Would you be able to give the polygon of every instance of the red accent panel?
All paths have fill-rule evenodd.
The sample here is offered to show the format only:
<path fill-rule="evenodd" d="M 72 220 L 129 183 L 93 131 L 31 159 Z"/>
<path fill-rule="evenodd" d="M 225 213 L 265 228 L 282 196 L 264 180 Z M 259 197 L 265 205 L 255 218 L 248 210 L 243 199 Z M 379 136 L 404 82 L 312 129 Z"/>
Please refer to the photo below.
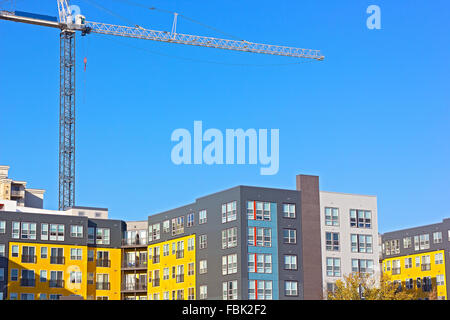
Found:
<path fill-rule="evenodd" d="M 256 220 L 256 201 L 253 201 L 254 213 L 254 220 Z"/>

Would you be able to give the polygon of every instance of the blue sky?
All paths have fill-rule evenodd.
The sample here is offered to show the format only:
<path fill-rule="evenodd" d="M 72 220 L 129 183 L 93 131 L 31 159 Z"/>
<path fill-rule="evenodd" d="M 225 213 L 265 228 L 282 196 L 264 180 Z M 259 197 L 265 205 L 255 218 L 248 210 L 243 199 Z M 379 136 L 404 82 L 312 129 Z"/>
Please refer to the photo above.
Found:
<path fill-rule="evenodd" d="M 131 4 L 135 2 L 179 13 L 239 38 L 256 42 L 320 49 L 326 58 L 321 62 L 236 52 L 98 35 L 77 38 L 76 205 L 109 207 L 111 219 L 145 220 L 148 215 L 192 202 L 198 197 L 238 185 L 249 185 L 295 189 L 295 175 L 300 173 L 320 175 L 320 189 L 328 191 L 378 195 L 379 232 L 441 221 L 450 214 L 446 201 L 450 195 L 449 100 L 450 4 L 447 0 L 289 1 L 123 0 L 74 0 L 88 20 L 126 25 L 135 24 L 158 30 L 171 30 L 172 14 L 148 10 Z M 29 187 L 46 189 L 45 208 L 57 209 L 58 159 L 59 56 L 58 30 L 4 21 L 0 22 L 0 164 L 11 165 L 10 176 L 19 180 L 27 180 Z M 280 129 L 280 171 L 274 176 L 260 176 L 259 165 L 175 166 L 169 156 L 174 143 L 170 141 L 172 130 L 185 128 L 193 132 L 193 120 L 202 120 L 204 128 Z M 17 0 L 16 9 L 57 16 L 55 0 Z M 227 36 L 180 17 L 177 32 L 220 37 Z M 366 9 L 371 3 L 381 7 L 382 30 L 368 30 Z M 83 71 L 83 57 L 87 57 L 87 72 Z M 99 8 L 96 3 L 108 8 L 113 14 Z"/>

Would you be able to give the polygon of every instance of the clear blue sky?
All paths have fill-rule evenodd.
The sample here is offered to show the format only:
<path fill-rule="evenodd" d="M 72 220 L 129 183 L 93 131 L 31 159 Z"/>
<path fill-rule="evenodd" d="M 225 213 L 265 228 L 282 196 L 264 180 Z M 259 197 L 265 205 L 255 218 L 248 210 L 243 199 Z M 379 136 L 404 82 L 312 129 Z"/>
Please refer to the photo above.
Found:
<path fill-rule="evenodd" d="M 450 216 L 448 204 L 450 172 L 450 91 L 449 85 L 450 63 L 450 4 L 449 0 L 289 1 L 132 0 L 95 0 L 115 13 L 110 14 L 87 0 L 74 0 L 88 20 L 128 25 L 135 24 L 159 30 L 171 30 L 172 15 L 131 5 L 132 1 L 179 13 L 248 41 L 321 49 L 326 58 L 321 62 L 235 52 L 97 35 L 77 38 L 76 205 L 109 207 L 111 218 L 130 220 L 146 219 L 148 215 L 192 202 L 198 197 L 240 184 L 295 189 L 295 175 L 300 173 L 319 175 L 321 190 L 378 195 L 379 232 L 435 222 Z M 58 159 L 59 60 L 59 41 L 58 30 L 4 21 L 0 22 L 0 164 L 11 165 L 10 177 L 28 181 L 30 187 L 46 189 L 45 208 L 57 209 Z M 205 128 L 280 129 L 280 170 L 276 176 L 260 176 L 258 166 L 245 165 L 223 166 L 175 166 L 170 159 L 172 131 L 179 128 L 193 129 L 193 120 L 202 120 Z M 56 0 L 17 0 L 17 9 L 57 16 Z M 180 18 L 177 32 L 223 37 L 220 33 Z M 382 30 L 366 29 L 366 9 L 371 3 L 381 7 Z M 83 59 L 86 55 L 88 62 L 87 71 L 83 73 Z"/>

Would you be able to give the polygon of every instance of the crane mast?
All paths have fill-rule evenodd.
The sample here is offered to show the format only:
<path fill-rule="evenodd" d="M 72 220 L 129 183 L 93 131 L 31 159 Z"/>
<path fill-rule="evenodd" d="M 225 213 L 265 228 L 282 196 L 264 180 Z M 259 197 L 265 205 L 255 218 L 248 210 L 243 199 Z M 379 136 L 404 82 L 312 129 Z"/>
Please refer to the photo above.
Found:
<path fill-rule="evenodd" d="M 97 22 L 86 21 L 84 16 L 79 15 L 73 16 L 68 0 L 57 0 L 59 19 L 39 15 L 5 11 L 0 11 L 0 19 L 60 29 L 60 100 L 59 135 L 59 210 L 65 210 L 75 205 L 75 81 L 75 37 L 77 30 L 83 35 L 92 33 L 142 39 L 172 43 L 255 53 L 312 59 L 320 61 L 324 59 L 319 50 L 255 43 L 242 40 L 232 40 L 186 34 L 176 33 L 176 15 L 171 32 L 146 29 L 139 26 L 130 27 Z"/>

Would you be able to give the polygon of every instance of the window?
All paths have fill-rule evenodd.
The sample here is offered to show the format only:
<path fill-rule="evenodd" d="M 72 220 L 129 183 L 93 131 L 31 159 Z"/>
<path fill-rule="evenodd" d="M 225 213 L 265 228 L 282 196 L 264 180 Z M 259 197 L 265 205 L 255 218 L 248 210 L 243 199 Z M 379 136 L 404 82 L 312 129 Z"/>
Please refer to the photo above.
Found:
<path fill-rule="evenodd" d="M 396 240 L 390 240 L 385 242 L 385 254 L 388 255 L 395 254 L 399 254 L 400 252 L 400 240 L 398 239 L 394 239 Z"/>
<path fill-rule="evenodd" d="M 414 236 L 414 250 L 416 250 L 416 251 L 420 249 L 419 242 L 419 236 Z"/>
<path fill-rule="evenodd" d="M 339 251 L 340 247 L 339 237 L 339 233 L 327 232 L 326 233 L 326 250 L 329 251 Z"/>
<path fill-rule="evenodd" d="M 286 218 L 296 218 L 296 208 L 295 204 L 283 204 L 283 217 Z"/>
<path fill-rule="evenodd" d="M 207 248 L 207 235 L 200 235 L 199 240 L 199 249 L 202 249 Z"/>
<path fill-rule="evenodd" d="M 234 201 L 222 205 L 222 223 L 231 222 L 231 221 L 235 221 L 237 217 L 236 205 L 236 201 Z"/>
<path fill-rule="evenodd" d="M 296 244 L 296 230 L 294 229 L 284 229 L 283 232 L 283 242 L 286 244 Z"/>
<path fill-rule="evenodd" d="M 69 277 L 69 282 L 72 284 L 81 284 L 82 282 L 82 273 L 77 271 L 73 271 L 75 272 L 70 272 Z"/>
<path fill-rule="evenodd" d="M 180 283 L 184 282 L 184 265 L 178 265 L 176 268 L 176 283 Z"/>
<path fill-rule="evenodd" d="M 284 269 L 289 270 L 297 270 L 297 256 L 295 255 L 285 255 L 284 258 Z"/>
<path fill-rule="evenodd" d="M 403 246 L 405 249 L 410 248 L 411 248 L 411 237 L 406 237 L 404 238 L 403 239 Z"/>
<path fill-rule="evenodd" d="M 21 296 L 21 298 L 19 299 L 24 300 L 34 300 L 34 294 L 26 293 L 22 293 Z"/>
<path fill-rule="evenodd" d="M 397 275 L 401 273 L 401 264 L 399 259 L 397 259 L 392 261 L 392 273 L 393 275 Z"/>
<path fill-rule="evenodd" d="M 442 232 L 434 232 L 433 235 L 433 243 L 442 243 Z"/>
<path fill-rule="evenodd" d="M 188 242 L 188 251 L 193 251 L 195 248 L 195 238 L 190 238 L 186 241 Z"/>
<path fill-rule="evenodd" d="M 412 258 L 408 257 L 410 258 L 406 258 L 404 259 L 405 269 L 407 269 L 412 268 Z"/>
<path fill-rule="evenodd" d="M 435 264 L 441 264 L 445 263 L 443 261 L 443 253 L 438 253 L 436 254 L 435 255 Z"/>
<path fill-rule="evenodd" d="M 267 202 L 251 201 L 247 201 L 247 214 L 248 220 L 261 220 L 270 221 L 271 219 L 271 203 Z"/>
<path fill-rule="evenodd" d="M 185 226 L 189 227 L 192 227 L 194 224 L 194 213 L 189 213 L 187 216 L 187 225 Z"/>
<path fill-rule="evenodd" d="M 195 298 L 194 292 L 194 288 L 192 287 L 193 288 L 188 288 L 188 300 L 194 300 Z"/>
<path fill-rule="evenodd" d="M 415 267 L 420 267 L 420 257 L 418 256 L 416 257 L 415 258 Z"/>
<path fill-rule="evenodd" d="M 149 225 L 148 230 L 148 241 L 150 242 L 155 240 L 159 240 L 160 238 L 160 223 L 155 223 L 157 224 Z"/>
<path fill-rule="evenodd" d="M 414 280 L 412 278 L 409 278 L 405 279 L 405 287 L 407 290 L 415 288 L 414 287 Z"/>
<path fill-rule="evenodd" d="M 0 268 L 0 282 L 4 282 L 5 280 L 4 272 L 4 268 Z"/>
<path fill-rule="evenodd" d="M 36 240 L 36 223 L 34 223 L 22 222 L 21 227 L 21 239 L 27 239 Z"/>
<path fill-rule="evenodd" d="M 163 280 L 169 280 L 170 278 L 170 269 L 168 268 L 164 268 L 163 271 Z"/>
<path fill-rule="evenodd" d="M 12 222 L 12 233 L 11 237 L 14 239 L 19 239 L 20 235 L 20 223 L 18 222 Z"/>
<path fill-rule="evenodd" d="M 207 273 L 207 260 L 200 260 L 199 265 L 199 272 L 200 274 L 204 274 Z"/>
<path fill-rule="evenodd" d="M 16 293 L 10 293 L 10 300 L 18 300 L 18 294 Z"/>
<path fill-rule="evenodd" d="M 25 246 L 23 246 L 22 249 L 22 253 L 21 262 L 24 263 L 36 263 L 36 252 L 35 247 Z"/>
<path fill-rule="evenodd" d="M 332 208 L 326 207 L 325 210 L 325 225 L 330 226 L 339 226 L 339 212 L 338 208 Z"/>
<path fill-rule="evenodd" d="M 223 300 L 237 300 L 238 296 L 237 291 L 237 280 L 234 280 L 232 281 L 223 282 L 222 284 L 223 292 Z"/>
<path fill-rule="evenodd" d="M 270 254 L 263 254 L 249 253 L 248 258 L 248 272 L 253 273 L 272 273 L 272 255 Z"/>
<path fill-rule="evenodd" d="M 207 299 L 207 286 L 205 285 L 201 285 L 199 288 L 200 293 L 200 297 L 198 298 L 203 299 Z"/>
<path fill-rule="evenodd" d="M 88 227 L 88 239 L 87 243 L 90 244 L 95 244 L 95 228 L 93 227 Z"/>
<path fill-rule="evenodd" d="M 298 282 L 296 281 L 285 281 L 285 296 L 298 296 Z"/>
<path fill-rule="evenodd" d="M 0 246 L 0 257 L 5 257 L 5 246 L 6 245 L 2 244 Z"/>
<path fill-rule="evenodd" d="M 184 257 L 184 240 L 179 241 L 175 242 L 177 243 L 176 258 L 179 259 Z"/>
<path fill-rule="evenodd" d="M 41 253 L 41 259 L 47 259 L 48 257 L 48 248 L 46 247 L 41 247 L 40 251 Z"/>
<path fill-rule="evenodd" d="M 4 221 L 0 221 L 0 234 L 5 234 L 6 232 L 6 222 Z"/>
<path fill-rule="evenodd" d="M 248 285 L 249 290 L 248 293 L 248 299 L 251 300 L 271 300 L 272 298 L 272 281 L 266 280 L 249 280 Z"/>
<path fill-rule="evenodd" d="M 199 224 L 203 224 L 207 223 L 207 210 L 203 210 L 199 211 Z"/>
<path fill-rule="evenodd" d="M 63 264 L 65 263 L 64 250 L 63 248 L 51 248 L 51 252 L 50 261 L 51 264 Z"/>
<path fill-rule="evenodd" d="M 71 247 L 70 254 L 70 259 L 73 260 L 82 260 L 82 249 L 72 248 Z"/>
<path fill-rule="evenodd" d="M 93 272 L 89 272 L 87 275 L 87 284 L 90 285 L 94 284 L 94 274 Z"/>
<path fill-rule="evenodd" d="M 430 249 L 428 248 L 430 248 L 429 235 L 430 234 L 424 234 L 419 236 L 420 240 L 420 250 Z"/>
<path fill-rule="evenodd" d="M 350 225 L 351 227 L 364 228 L 371 228 L 371 212 L 372 211 L 351 209 L 350 212 Z"/>
<path fill-rule="evenodd" d="M 237 273 L 237 254 L 230 254 L 232 255 L 223 256 L 222 259 L 222 273 L 223 275 L 227 275 Z"/>
<path fill-rule="evenodd" d="M 222 231 L 222 249 L 232 248 L 237 246 L 237 227 L 233 227 L 233 228 L 226 229 Z"/>
<path fill-rule="evenodd" d="M 351 234 L 351 251 L 353 252 L 366 253 L 372 253 L 372 236 L 370 235 L 361 235 Z"/>
<path fill-rule="evenodd" d="M 267 247 L 271 247 L 271 229 L 269 228 L 249 227 L 248 230 L 248 245 L 251 246 Z"/>
<path fill-rule="evenodd" d="M 12 281 L 18 281 L 18 269 L 11 269 L 11 273 L 9 274 L 11 274 L 10 279 Z"/>
<path fill-rule="evenodd" d="M 22 269 L 20 283 L 21 286 L 26 287 L 35 287 L 35 274 L 34 270 L 30 270 Z"/>
<path fill-rule="evenodd" d="M 359 259 L 353 259 L 351 260 L 352 266 L 352 272 L 358 272 L 364 274 L 373 274 L 373 260 Z"/>
<path fill-rule="evenodd" d="M 50 235 L 49 239 L 52 241 L 64 241 L 64 225 L 60 224 L 50 224 Z"/>
<path fill-rule="evenodd" d="M 443 274 L 439 274 L 437 275 L 436 276 L 436 284 L 437 286 L 441 286 L 445 285 L 445 281 L 444 276 Z"/>
<path fill-rule="evenodd" d="M 326 260 L 326 268 L 327 276 L 332 277 L 340 277 L 341 275 L 341 267 L 340 258 L 333 258 L 327 257 Z"/>
<path fill-rule="evenodd" d="M 97 228 L 96 231 L 96 244 L 105 245 L 109 245 L 110 243 L 110 229 L 108 228 Z"/>
<path fill-rule="evenodd" d="M 70 226 L 71 230 L 71 237 L 78 238 L 83 238 L 83 226 L 79 225 L 72 225 Z"/>
<path fill-rule="evenodd" d="M 170 229 L 170 222 L 169 220 L 165 220 L 163 223 L 163 231 L 164 233 L 168 233 Z"/>
<path fill-rule="evenodd" d="M 18 245 L 12 245 L 11 250 L 11 257 L 18 257 L 19 255 L 19 249 Z"/>
<path fill-rule="evenodd" d="M 93 260 L 94 262 L 94 251 L 92 250 L 88 250 L 88 261 L 92 262 Z"/>
<path fill-rule="evenodd" d="M 173 218 L 172 221 L 172 235 L 176 235 L 184 233 L 184 216 L 179 216 L 181 217 Z"/>

